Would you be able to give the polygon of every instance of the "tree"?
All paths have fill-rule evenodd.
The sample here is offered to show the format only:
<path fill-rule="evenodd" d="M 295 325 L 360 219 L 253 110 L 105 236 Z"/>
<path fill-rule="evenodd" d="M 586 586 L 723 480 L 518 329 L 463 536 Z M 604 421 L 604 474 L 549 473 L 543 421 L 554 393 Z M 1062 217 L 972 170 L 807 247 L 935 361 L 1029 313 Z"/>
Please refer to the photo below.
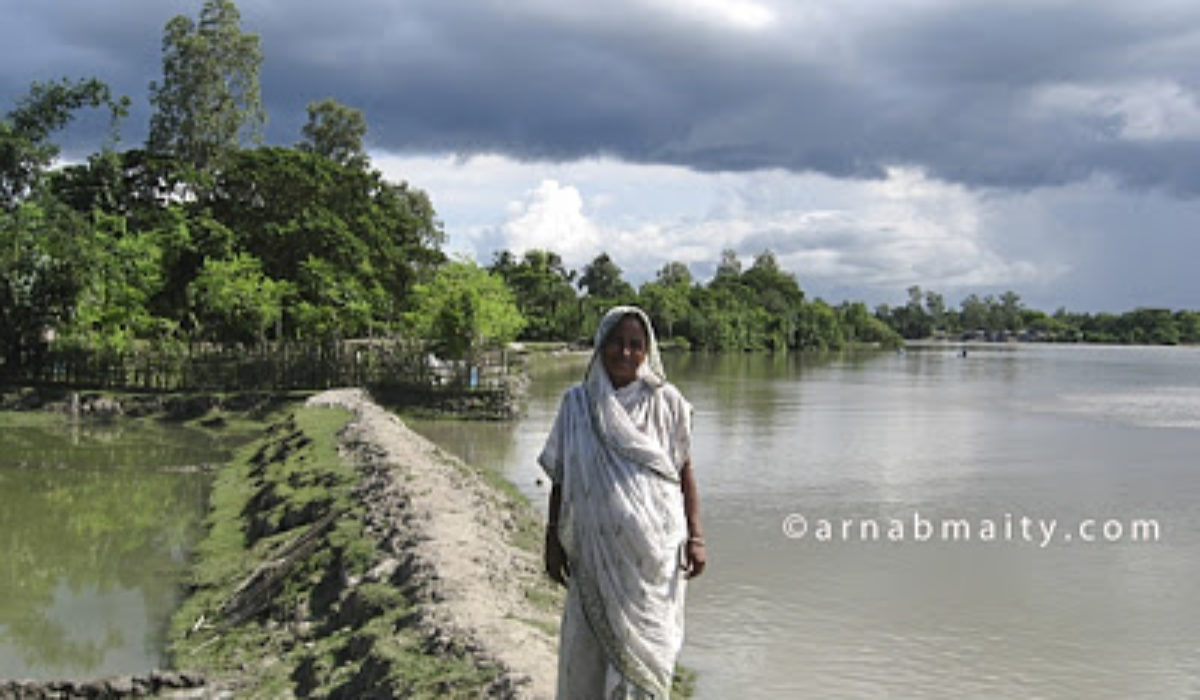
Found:
<path fill-rule="evenodd" d="M 579 288 L 586 290 L 587 296 L 608 301 L 621 301 L 632 300 L 635 295 L 633 288 L 622 279 L 622 270 L 613 261 L 607 253 L 601 253 L 590 263 L 584 267 L 583 273 L 577 283 Z"/>
<path fill-rule="evenodd" d="M 799 341 L 798 345 L 800 349 L 821 351 L 834 350 L 840 349 L 844 344 L 845 340 L 838 316 L 835 310 L 822 300 L 818 299 L 810 303 L 805 304 L 802 310 L 798 329 Z"/>
<path fill-rule="evenodd" d="M 43 339 L 47 331 L 60 326 L 69 319 L 82 284 L 88 259 L 78 232 L 88 226 L 81 216 L 52 200 L 24 201 L 13 210 L 0 212 L 0 342 L 3 346 L 0 356 L 5 372 L 39 364 L 45 346 Z"/>
<path fill-rule="evenodd" d="M 656 274 L 656 281 L 663 285 L 672 287 L 677 286 L 690 287 L 692 283 L 692 276 L 690 270 L 686 264 L 677 261 L 673 261 L 665 264 Z"/>
<path fill-rule="evenodd" d="M 714 281 L 729 279 L 736 279 L 740 277 L 742 270 L 742 265 L 736 251 L 732 249 L 724 249 L 721 254 L 721 260 L 718 265 L 715 274 Z"/>
<path fill-rule="evenodd" d="M 308 120 L 302 131 L 305 140 L 297 145 L 300 150 L 328 158 L 342 165 L 362 168 L 367 166 L 368 160 L 363 145 L 367 127 L 363 113 L 359 110 L 341 104 L 331 97 L 319 102 L 312 102 L 307 106 Z"/>
<path fill-rule="evenodd" d="M 263 275 L 259 259 L 240 253 L 229 260 L 207 259 L 189 289 L 195 314 L 214 338 L 221 340 L 235 340 L 241 342 L 265 342 L 267 329 L 280 321 L 284 301 L 293 291 L 290 283 L 275 280 Z"/>
<path fill-rule="evenodd" d="M 1174 316 L 1175 323 L 1179 333 L 1180 342 L 1193 344 L 1200 343 L 1200 312 L 1194 311 L 1181 310 L 1176 312 Z"/>
<path fill-rule="evenodd" d="M 213 178 L 214 188 L 207 206 L 213 219 L 237 234 L 235 248 L 261 259 L 264 272 L 272 278 L 300 282 L 300 300 L 321 306 L 337 297 L 324 297 L 319 286 L 302 281 L 302 277 L 338 276 L 356 281 L 342 285 L 350 298 L 370 300 L 372 325 L 394 326 L 411 303 L 413 283 L 428 278 L 444 258 L 439 248 L 444 236 L 429 199 L 423 191 L 385 181 L 381 173 L 339 164 L 314 154 L 286 148 L 268 147 L 238 151 Z M 318 276 L 312 267 L 311 258 L 329 263 Z M 349 327 L 363 328 L 357 321 L 335 332 L 347 332 Z M 344 311 L 334 303 L 329 313 L 338 314 Z"/>
<path fill-rule="evenodd" d="M 964 331 L 974 331 L 989 328 L 988 305 L 975 294 L 970 294 L 961 301 L 961 324 Z"/>
<path fill-rule="evenodd" d="M 952 330 L 946 312 L 946 308 L 944 298 L 941 294 L 933 291 L 927 291 L 925 294 L 925 308 L 927 312 L 934 330 L 940 329 L 948 331 Z"/>
<path fill-rule="evenodd" d="M 527 322 L 521 337 L 531 340 L 573 340 L 580 334 L 578 300 L 572 284 L 576 273 L 566 269 L 559 254 L 543 250 L 528 250 L 518 263 L 508 250 L 497 254 L 490 268 L 492 272 L 501 276 L 512 291 L 517 305 Z"/>
<path fill-rule="evenodd" d="M 903 346 L 903 341 L 899 334 L 879 318 L 870 314 L 864 302 L 844 302 L 837 310 L 839 324 L 846 340 L 861 343 L 876 344 L 883 349 L 893 349 Z"/>
<path fill-rule="evenodd" d="M 676 325 L 686 319 L 690 308 L 691 275 L 686 265 L 680 262 L 668 262 L 657 272 L 655 281 L 644 284 L 639 291 L 639 302 L 651 318 L 654 325 L 661 333 L 663 338 L 674 338 Z"/>
<path fill-rule="evenodd" d="M 113 99 L 109 87 L 95 78 L 72 82 L 66 79 L 57 82 L 33 83 L 28 93 L 0 124 L 0 208 L 11 211 L 21 199 L 29 195 L 39 180 L 58 155 L 58 146 L 48 140 L 50 135 L 69 123 L 78 109 L 87 106 L 93 107 L 108 106 L 112 116 L 113 138 L 120 118 L 126 114 L 129 102 L 127 98 Z"/>
<path fill-rule="evenodd" d="M 91 236 L 87 236 L 87 265 L 82 270 L 81 289 L 74 304 L 74 313 L 61 334 L 65 342 L 105 354 L 130 352 L 136 338 L 154 336 L 157 326 L 149 308 L 149 300 L 159 292 L 163 284 L 162 252 L 155 231 L 129 232 L 125 218 L 97 211 L 93 212 Z"/>
<path fill-rule="evenodd" d="M 469 261 L 456 260 L 441 268 L 429 283 L 417 285 L 418 305 L 406 317 L 415 336 L 433 341 L 433 352 L 447 359 L 469 359 L 485 348 L 504 344 L 516 338 L 525 322 L 508 288 L 502 278 Z"/>
<path fill-rule="evenodd" d="M 1000 323 L 1003 328 L 1013 332 L 1021 328 L 1023 306 L 1017 293 L 1010 290 L 1003 293 L 1000 298 L 998 305 Z"/>
<path fill-rule="evenodd" d="M 152 152 L 172 154 L 201 172 L 209 172 L 228 153 L 235 150 L 246 140 L 259 143 L 267 115 L 260 96 L 259 74 L 262 58 L 258 35 L 243 33 L 240 28 L 240 12 L 231 0 L 206 0 L 197 23 L 185 16 L 176 16 L 166 24 L 163 40 L 163 79 L 150 85 L 151 101 L 156 110 L 151 119 L 148 147 Z"/>

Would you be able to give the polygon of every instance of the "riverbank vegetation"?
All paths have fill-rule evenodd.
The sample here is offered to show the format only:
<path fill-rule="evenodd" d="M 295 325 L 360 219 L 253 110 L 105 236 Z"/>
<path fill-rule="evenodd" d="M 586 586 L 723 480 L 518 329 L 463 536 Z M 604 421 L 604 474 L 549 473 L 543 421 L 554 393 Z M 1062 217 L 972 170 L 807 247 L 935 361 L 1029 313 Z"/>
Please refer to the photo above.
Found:
<path fill-rule="evenodd" d="M 1051 314 L 1026 308 L 1016 292 L 1007 291 L 998 296 L 970 294 L 962 300 L 958 310 L 948 307 L 942 294 L 913 286 L 908 289 L 908 303 L 892 308 L 884 305 L 877 308 L 874 314 L 906 339 L 941 338 L 959 340 L 1020 340 L 1050 342 L 1067 342 L 1169 345 L 1200 343 L 1200 311 L 1141 308 L 1123 313 L 1074 313 L 1061 308 Z"/>

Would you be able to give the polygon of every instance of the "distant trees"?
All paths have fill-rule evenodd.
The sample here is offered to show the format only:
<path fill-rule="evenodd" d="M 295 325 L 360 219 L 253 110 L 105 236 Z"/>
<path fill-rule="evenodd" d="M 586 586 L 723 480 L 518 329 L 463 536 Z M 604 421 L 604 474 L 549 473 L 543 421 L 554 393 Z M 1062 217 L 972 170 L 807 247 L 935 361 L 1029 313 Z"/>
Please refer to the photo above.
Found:
<path fill-rule="evenodd" d="M 947 337 L 966 336 L 999 337 L 1020 336 L 1033 340 L 1060 342 L 1084 342 L 1142 344 L 1171 344 L 1200 342 L 1200 312 L 1142 308 L 1121 314 L 1105 313 L 1071 313 L 1061 308 L 1051 315 L 1041 311 L 1026 308 L 1016 292 L 1008 290 L 998 296 L 970 294 L 963 298 L 957 311 L 947 309 L 941 294 L 922 291 L 916 286 L 909 288 L 909 303 L 895 309 L 882 304 L 873 315 L 876 319 L 907 339 L 920 339 L 940 334 Z"/>
<path fill-rule="evenodd" d="M 581 277 L 563 267 L 560 257 L 547 251 L 527 251 L 520 260 L 508 250 L 496 254 L 491 269 L 506 281 L 528 323 L 521 337 L 527 340 L 569 340 L 586 336 L 601 315 L 611 304 L 636 303 L 647 311 L 661 339 L 670 347 L 715 351 L 798 350 L 835 350 L 854 342 L 895 348 L 900 342 L 899 335 L 859 304 L 847 316 L 820 300 L 807 301 L 795 275 L 783 269 L 772 251 L 762 251 L 745 272 L 734 250 L 723 251 L 716 275 L 705 284 L 696 282 L 686 264 L 678 261 L 666 262 L 654 277 L 635 291 L 623 278 L 621 269 L 610 255 L 603 252 L 586 265 Z M 575 279 L 580 293 L 570 287 Z"/>
<path fill-rule="evenodd" d="M 661 338 L 670 339 L 675 337 L 677 326 L 686 321 L 691 310 L 690 299 L 692 278 L 687 266 L 680 262 L 668 262 L 659 270 L 654 281 L 644 283 L 639 292 L 640 303 L 650 316 Z"/>
<path fill-rule="evenodd" d="M 453 359 L 469 359 L 485 348 L 499 346 L 515 339 L 526 323 L 502 278 L 471 262 L 459 260 L 451 262 L 439 270 L 430 282 L 418 285 L 416 308 L 408 314 L 410 325 L 418 336 L 432 340 L 434 350 L 442 357 Z"/>
<path fill-rule="evenodd" d="M 542 250 L 528 250 L 519 261 L 508 251 L 497 253 L 489 270 L 500 276 L 512 291 L 518 308 L 527 321 L 522 338 L 538 341 L 572 339 L 580 337 L 582 308 L 572 284 L 577 273 L 566 269 L 558 253 Z"/>

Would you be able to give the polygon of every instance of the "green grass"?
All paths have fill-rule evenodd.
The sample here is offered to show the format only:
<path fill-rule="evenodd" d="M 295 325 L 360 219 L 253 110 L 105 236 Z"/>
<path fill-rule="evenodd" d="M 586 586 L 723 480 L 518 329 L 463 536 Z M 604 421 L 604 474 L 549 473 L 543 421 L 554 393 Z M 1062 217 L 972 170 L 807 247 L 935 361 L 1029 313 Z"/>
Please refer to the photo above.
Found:
<path fill-rule="evenodd" d="M 198 547 L 192 571 L 192 593 L 174 617 L 170 637 L 175 666 L 239 681 L 238 697 L 269 698 L 299 694 L 352 697 L 365 691 L 417 698 L 474 697 L 498 676 L 498 669 L 479 667 L 466 649 L 432 649 L 413 627 L 413 605 L 403 581 L 372 582 L 349 588 L 347 583 L 368 571 L 380 557 L 373 537 L 364 529 L 362 506 L 356 503 L 353 491 L 358 478 L 353 466 L 338 457 L 336 435 L 351 417 L 341 409 L 302 408 L 270 427 L 261 438 L 242 448 L 235 459 L 217 474 L 212 494 L 208 536 Z M 271 591 L 268 605 L 251 618 L 232 622 L 222 619 L 221 608 L 262 563 L 273 559 L 328 513 L 341 513 L 319 539 L 316 548 L 297 562 Z"/>

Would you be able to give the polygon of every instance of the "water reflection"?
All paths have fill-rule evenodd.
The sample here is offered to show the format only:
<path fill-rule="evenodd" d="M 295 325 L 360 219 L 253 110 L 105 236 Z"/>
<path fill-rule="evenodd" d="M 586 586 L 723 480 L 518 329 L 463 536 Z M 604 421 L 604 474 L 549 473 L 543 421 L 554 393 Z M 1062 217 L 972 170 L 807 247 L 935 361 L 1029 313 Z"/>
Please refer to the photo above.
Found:
<path fill-rule="evenodd" d="M 175 607 L 187 553 L 199 534 L 207 496 L 208 477 L 180 467 L 224 459 L 228 451 L 208 438 L 182 428 L 131 422 L 74 426 L 41 416 L 34 425 L 28 416 L 4 416 L 4 448 L 0 453 L 0 668 L 0 677 L 62 678 L 145 671 L 161 664 L 166 622 Z"/>

